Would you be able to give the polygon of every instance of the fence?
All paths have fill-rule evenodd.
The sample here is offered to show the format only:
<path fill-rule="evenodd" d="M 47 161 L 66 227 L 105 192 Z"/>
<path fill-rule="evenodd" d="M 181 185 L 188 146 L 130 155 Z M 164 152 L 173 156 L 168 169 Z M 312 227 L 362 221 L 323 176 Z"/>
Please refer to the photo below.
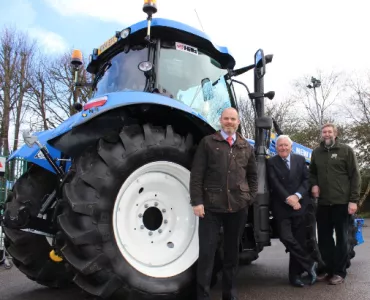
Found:
<path fill-rule="evenodd" d="M 13 187 L 14 183 L 27 169 L 27 163 L 28 162 L 23 159 L 15 158 L 17 159 L 14 159 L 6 165 L 5 172 L 4 176 L 0 177 L 0 204 L 3 204 L 5 201 L 8 193 Z"/>

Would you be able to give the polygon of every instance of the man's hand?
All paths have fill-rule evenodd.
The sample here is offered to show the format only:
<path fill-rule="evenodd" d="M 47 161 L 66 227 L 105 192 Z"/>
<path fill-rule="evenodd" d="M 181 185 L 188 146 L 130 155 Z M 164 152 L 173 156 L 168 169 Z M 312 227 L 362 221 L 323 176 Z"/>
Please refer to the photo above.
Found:
<path fill-rule="evenodd" d="M 320 189 L 319 186 L 315 185 L 316 186 L 313 186 L 311 190 L 313 197 L 318 198 L 320 193 Z"/>
<path fill-rule="evenodd" d="M 294 210 L 299 210 L 301 207 L 300 203 L 298 201 L 293 207 Z"/>
<path fill-rule="evenodd" d="M 199 217 L 203 218 L 205 214 L 204 210 L 204 206 L 203 204 L 199 204 L 201 205 L 193 206 L 193 208 L 194 214 Z"/>
<path fill-rule="evenodd" d="M 287 204 L 288 204 L 294 208 L 294 206 L 298 203 L 299 205 L 299 199 L 297 195 L 290 195 L 287 199 Z"/>
<path fill-rule="evenodd" d="M 352 215 L 355 213 L 356 213 L 357 209 L 358 208 L 356 203 L 349 202 L 348 207 L 348 212 L 351 216 Z"/>

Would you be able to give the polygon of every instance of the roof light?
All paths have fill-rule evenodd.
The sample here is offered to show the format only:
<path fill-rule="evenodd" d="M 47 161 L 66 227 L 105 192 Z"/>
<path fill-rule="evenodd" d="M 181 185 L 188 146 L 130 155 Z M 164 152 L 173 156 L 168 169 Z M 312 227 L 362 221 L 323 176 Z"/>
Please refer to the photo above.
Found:
<path fill-rule="evenodd" d="M 105 97 L 100 97 L 92 100 L 86 103 L 83 108 L 84 111 L 88 110 L 92 108 L 104 106 L 107 101 L 107 96 L 103 96 Z"/>
<path fill-rule="evenodd" d="M 122 30 L 120 34 L 121 38 L 123 39 L 127 38 L 127 37 L 130 33 L 130 29 L 128 28 L 123 30 Z"/>

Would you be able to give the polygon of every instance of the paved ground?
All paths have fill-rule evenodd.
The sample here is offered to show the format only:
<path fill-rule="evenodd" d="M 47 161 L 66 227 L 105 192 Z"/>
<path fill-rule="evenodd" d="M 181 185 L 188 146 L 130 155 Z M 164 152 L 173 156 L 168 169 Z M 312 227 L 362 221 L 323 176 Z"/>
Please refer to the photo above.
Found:
<path fill-rule="evenodd" d="M 273 245 L 262 252 L 260 258 L 251 265 L 241 269 L 238 278 L 238 283 L 240 300 L 259 300 L 266 299 L 273 300 L 277 299 L 288 300 L 303 300 L 314 299 L 337 300 L 370 300 L 370 227 L 363 228 L 365 243 L 356 247 L 356 256 L 353 260 L 348 276 L 345 283 L 339 286 L 330 286 L 324 283 L 318 283 L 311 287 L 306 287 L 302 289 L 289 286 L 287 280 L 287 271 L 288 257 L 279 241 L 274 241 Z M 68 290 L 62 291 L 51 290 L 43 287 L 29 280 L 14 267 L 10 270 L 5 270 L 0 265 L 0 300 L 58 300 L 91 299 L 79 290 L 73 288 Z M 218 284 L 213 291 L 213 295 L 214 299 L 220 299 L 220 285 Z M 370 226 L 370 221 L 368 218 L 367 225 Z"/>

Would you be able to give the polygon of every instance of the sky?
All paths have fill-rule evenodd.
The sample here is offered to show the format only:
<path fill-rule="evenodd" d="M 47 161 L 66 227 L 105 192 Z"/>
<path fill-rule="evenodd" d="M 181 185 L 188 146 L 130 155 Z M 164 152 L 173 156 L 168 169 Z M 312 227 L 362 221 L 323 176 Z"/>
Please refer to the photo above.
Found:
<path fill-rule="evenodd" d="M 333 70 L 348 72 L 370 70 L 370 44 L 369 39 L 370 19 L 368 15 L 370 4 L 369 0 L 313 0 L 309 1 L 285 0 L 261 0 L 257 1 L 243 0 L 197 0 L 157 0 L 158 12 L 154 17 L 167 18 L 182 22 L 205 31 L 216 44 L 228 47 L 236 60 L 236 67 L 242 67 L 253 63 L 254 53 L 261 47 L 266 54 L 274 54 L 273 63 L 268 65 L 265 80 L 265 91 L 273 90 L 277 93 L 274 101 L 281 101 L 290 94 L 292 81 L 305 75 L 316 76 L 318 69 L 329 72 Z M 11 25 L 28 32 L 31 37 L 38 40 L 44 52 L 48 55 L 54 55 L 76 48 L 81 49 L 86 57 L 117 31 L 147 18 L 142 9 L 144 0 L 10 0 L 0 0 L 0 28 Z M 253 89 L 252 73 L 239 77 Z"/>

